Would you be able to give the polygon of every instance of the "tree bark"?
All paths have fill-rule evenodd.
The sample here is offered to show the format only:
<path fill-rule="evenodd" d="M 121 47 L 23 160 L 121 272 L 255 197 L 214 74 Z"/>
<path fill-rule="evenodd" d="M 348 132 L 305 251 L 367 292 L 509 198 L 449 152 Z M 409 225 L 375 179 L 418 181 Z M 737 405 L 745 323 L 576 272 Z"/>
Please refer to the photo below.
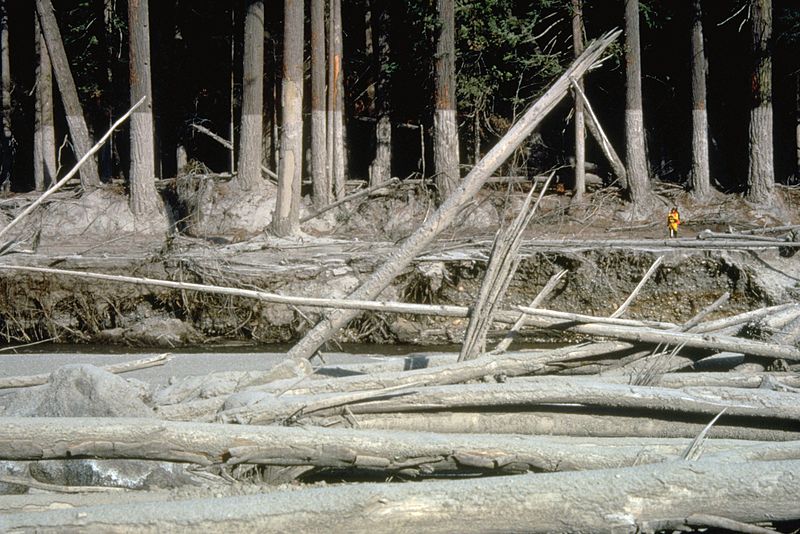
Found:
<path fill-rule="evenodd" d="M 38 20 L 35 16 L 34 25 L 35 53 L 37 58 L 35 98 L 34 123 L 33 156 L 33 168 L 34 186 L 36 191 L 42 191 L 46 190 L 44 160 L 43 135 L 42 102 L 41 81 L 43 68 L 42 61 L 42 48 L 43 44 L 40 36 L 41 32 L 39 26 Z"/>
<path fill-rule="evenodd" d="M 573 200 L 580 203 L 585 192 L 585 130 L 584 107 L 582 99 L 576 96 L 574 107 L 575 163 L 574 173 Z M 583 51 L 584 47 L 583 0 L 572 0 L 572 30 L 574 55 L 576 59 Z M 584 82 L 579 79 L 575 82 L 582 90 Z"/>
<path fill-rule="evenodd" d="M 628 185 L 628 192 L 631 200 L 637 208 L 644 208 L 650 202 L 651 190 L 648 173 L 648 168 L 645 144 L 645 132 L 643 114 L 641 78 L 642 74 L 641 61 L 639 21 L 639 0 L 625 0 L 625 29 L 626 95 L 625 125 L 626 137 L 626 170 Z"/>
<path fill-rule="evenodd" d="M 302 155 L 303 52 L 304 34 L 303 0 L 284 0 L 284 59 L 282 89 L 282 133 L 281 138 L 279 176 L 277 199 L 272 224 L 272 231 L 279 236 L 288 236 L 296 234 L 299 230 L 299 210 L 303 161 Z"/>
<path fill-rule="evenodd" d="M 330 122 L 331 133 L 328 140 L 332 143 L 331 150 L 331 173 L 336 200 L 346 196 L 347 153 L 344 116 L 344 83 L 342 27 L 342 19 L 341 0 L 330 0 L 330 31 L 329 40 L 331 48 L 331 66 L 329 84 L 330 100 L 329 104 L 331 111 Z"/>
<path fill-rule="evenodd" d="M 65 50 L 56 18 L 52 6 L 51 0 L 36 0 L 36 7 L 42 32 L 44 36 L 61 96 L 66 115 L 66 119 L 75 148 L 76 158 L 80 159 L 91 149 L 92 145 Z M 81 185 L 84 190 L 95 188 L 101 185 L 95 158 L 89 158 L 80 169 Z"/>
<path fill-rule="evenodd" d="M 326 87 L 325 0 L 311 0 L 310 5 L 311 15 L 311 158 L 314 208 L 320 210 L 331 202 L 332 192 L 329 173 L 326 168 L 327 149 L 326 126 Z"/>
<path fill-rule="evenodd" d="M 376 87 L 375 91 L 377 120 L 375 128 L 375 156 L 370 166 L 369 174 L 371 187 L 391 180 L 391 166 L 392 152 L 391 148 L 392 136 L 392 126 L 390 116 L 390 51 L 389 32 L 390 28 L 389 13 L 389 2 L 385 0 L 372 0 L 372 19 L 376 25 L 373 34 L 376 38 L 377 44 L 377 52 L 375 56 Z"/>
<path fill-rule="evenodd" d="M 0 95 L 2 102 L 2 166 L 0 166 L 0 185 L 6 190 L 10 189 L 13 175 L 13 171 L 16 149 L 16 142 L 13 136 L 12 125 L 12 111 L 13 107 L 11 102 L 12 82 L 10 64 L 8 13 L 7 0 L 0 0 Z"/>
<path fill-rule="evenodd" d="M 130 94 L 131 102 L 136 102 L 145 96 L 145 102 L 131 115 L 130 134 L 131 151 L 130 186 L 130 204 L 131 210 L 136 218 L 145 222 L 155 216 L 163 215 L 163 205 L 155 188 L 155 150 L 154 146 L 155 134 L 154 130 L 151 77 L 149 0 L 129 0 L 128 5 L 130 72 Z"/>
<path fill-rule="evenodd" d="M 33 513 L 8 514 L 0 518 L 0 528 L 7 531 L 61 532 L 79 530 L 86 532 L 133 531 L 144 533 L 171 531 L 194 532 L 224 530 L 232 532 L 276 531 L 312 532 L 329 531 L 382 533 L 422 531 L 429 532 L 557 532 L 567 530 L 578 532 L 623 532 L 656 531 L 667 520 L 672 528 L 683 519 L 705 514 L 742 522 L 797 520 L 800 497 L 800 460 L 726 463 L 700 460 L 601 470 L 443 481 L 424 481 L 412 484 L 380 483 L 317 488 L 191 501 L 191 507 L 184 501 L 90 507 Z"/>
<path fill-rule="evenodd" d="M 707 89 L 706 91 L 707 62 L 704 44 L 701 0 L 692 0 L 691 11 L 691 56 L 692 74 L 691 87 L 693 108 L 692 113 L 692 189 L 695 196 L 701 198 L 705 197 L 711 193 L 710 181 L 707 108 L 706 101 Z"/>
<path fill-rule="evenodd" d="M 382 291 L 441 231 L 445 229 L 460 211 L 465 203 L 473 198 L 483 184 L 530 133 L 548 112 L 556 106 L 569 90 L 571 76 L 580 76 L 596 61 L 608 45 L 617 37 L 618 33 L 611 33 L 592 43 L 585 52 L 522 117 L 468 175 L 459 185 L 453 193 L 425 223 L 389 256 L 386 262 L 380 267 L 357 289 L 349 296 L 353 298 L 374 297 Z M 338 310 L 332 312 L 289 351 L 289 356 L 297 358 L 309 358 L 341 328 L 358 314 Z"/>
<path fill-rule="evenodd" d="M 761 204 L 770 203 L 774 198 L 775 179 L 773 145 L 772 69 L 772 0 L 750 0 L 753 67 L 751 83 L 751 103 L 749 133 L 749 145 L 748 200 Z"/>
<path fill-rule="evenodd" d="M 440 203 L 453 194 L 460 180 L 458 123 L 456 113 L 455 46 L 455 29 L 454 0 L 437 0 L 437 8 L 439 27 L 439 33 L 436 45 L 435 82 L 434 145 L 434 165 L 436 172 L 436 181 Z"/>
<path fill-rule="evenodd" d="M 255 191 L 263 189 L 263 179 L 261 175 L 262 156 L 263 114 L 264 35 L 264 19 L 265 13 L 263 0 L 248 0 L 245 18 L 244 33 L 242 106 L 241 119 L 238 174 L 235 179 L 237 185 L 244 191 Z"/>

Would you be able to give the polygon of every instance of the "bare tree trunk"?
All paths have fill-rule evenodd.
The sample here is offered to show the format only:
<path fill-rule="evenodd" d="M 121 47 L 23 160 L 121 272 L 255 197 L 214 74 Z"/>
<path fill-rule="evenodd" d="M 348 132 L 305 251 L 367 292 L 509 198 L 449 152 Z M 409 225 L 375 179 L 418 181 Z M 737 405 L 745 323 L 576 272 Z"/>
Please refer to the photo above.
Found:
<path fill-rule="evenodd" d="M 7 0 L 0 0 L 0 96 L 2 100 L 2 164 L 0 168 L 0 187 L 6 190 L 10 189 L 15 157 L 15 140 L 13 136 L 11 125 L 12 115 L 12 104 L 11 100 L 12 84 L 10 65 L 10 56 Z"/>
<path fill-rule="evenodd" d="M 437 7 L 440 29 L 436 47 L 435 80 L 436 87 L 435 91 L 434 138 L 434 162 L 440 204 L 451 195 L 460 181 L 458 124 L 456 114 L 455 47 L 455 31 L 454 0 L 437 0 Z"/>
<path fill-rule="evenodd" d="M 575 115 L 575 147 L 574 192 L 573 201 L 580 202 L 585 192 L 585 125 L 583 100 L 576 96 L 574 109 Z M 583 0 L 572 0 L 572 28 L 574 55 L 576 58 L 583 52 L 584 46 L 583 36 L 584 32 L 583 17 Z M 582 80 L 575 81 L 582 90 L 583 84 Z"/>
<path fill-rule="evenodd" d="M 131 102 L 135 102 L 144 97 L 148 99 L 132 114 L 130 122 L 131 155 L 130 182 L 130 207 L 135 216 L 144 220 L 164 210 L 155 186 L 155 167 L 154 128 L 152 108 L 152 101 L 150 45 L 149 0 L 129 0 L 128 5 Z"/>
<path fill-rule="evenodd" d="M 333 165 L 332 169 L 335 195 L 337 199 L 343 198 L 346 194 L 345 186 L 347 169 L 346 139 L 344 117 L 344 85 L 342 25 L 341 0 L 331 0 L 331 15 L 332 43 L 334 62 L 332 92 L 333 90 Z"/>
<path fill-rule="evenodd" d="M 695 196 L 701 198 L 707 196 L 710 192 L 709 149 L 708 144 L 708 124 L 706 100 L 707 93 L 706 88 L 707 64 L 704 45 L 701 0 L 692 0 L 691 30 L 692 100 L 693 105 L 692 114 L 693 133 L 692 142 L 692 189 Z"/>
<path fill-rule="evenodd" d="M 387 286 L 435 236 L 445 229 L 461 210 L 465 202 L 478 192 L 485 181 L 508 157 L 550 110 L 564 97 L 570 86 L 570 76 L 582 76 L 618 34 L 610 33 L 595 41 L 586 51 L 519 120 L 469 174 L 434 214 L 430 216 L 420 228 L 400 245 L 378 269 L 351 294 L 349 298 L 372 298 Z M 342 327 L 358 314 L 340 309 L 329 313 L 325 320 L 319 323 L 296 345 L 289 352 L 289 356 L 297 358 L 309 358 Z"/>
<path fill-rule="evenodd" d="M 625 119 L 626 141 L 626 157 L 628 188 L 630 199 L 637 208 L 649 204 L 651 194 L 645 146 L 645 133 L 643 115 L 641 79 L 641 62 L 639 20 L 639 0 L 625 0 L 625 48 L 626 70 L 626 104 Z"/>
<path fill-rule="evenodd" d="M 753 70 L 751 84 L 751 104 L 749 134 L 749 150 L 748 199 L 757 203 L 767 204 L 773 199 L 775 183 L 773 145 L 772 70 L 771 44 L 772 36 L 772 0 L 751 0 L 750 7 L 752 30 L 752 38 Z"/>
<path fill-rule="evenodd" d="M 311 12 L 311 149 L 311 158 L 313 193 L 313 200 L 315 208 L 319 210 L 331 202 L 331 186 L 328 173 L 326 171 L 327 145 L 326 132 L 326 86 L 325 79 L 326 75 L 325 16 L 325 0 L 311 0 L 310 4 Z"/>
<path fill-rule="evenodd" d="M 796 88 L 796 106 L 795 110 L 796 128 L 795 143 L 796 141 L 796 157 L 795 161 L 796 165 L 795 172 L 795 176 L 796 180 L 800 181 L 800 71 L 795 74 Z"/>
<path fill-rule="evenodd" d="M 238 186 L 243 190 L 260 190 L 264 182 L 261 173 L 262 156 L 263 110 L 264 37 L 264 0 L 248 0 L 244 28 L 244 43 L 242 105 L 238 173 L 235 179 Z"/>
<path fill-rule="evenodd" d="M 34 185 L 36 191 L 44 191 L 46 188 L 45 179 L 43 137 L 41 90 L 40 86 L 42 74 L 42 42 L 40 38 L 40 31 L 38 21 L 35 16 L 34 27 L 35 53 L 37 58 L 36 77 L 35 100 L 34 128 L 33 151 L 33 167 Z"/>
<path fill-rule="evenodd" d="M 279 236 L 287 236 L 295 234 L 299 229 L 299 209 L 302 172 L 302 118 L 303 76 L 304 8 L 302 0 L 284 0 L 284 77 L 282 83 L 282 123 L 283 129 L 281 138 L 278 193 L 272 227 L 275 234 Z"/>
<path fill-rule="evenodd" d="M 392 128 L 390 116 L 390 98 L 389 94 L 390 82 L 389 66 L 390 58 L 389 27 L 389 2 L 385 0 L 374 0 L 372 6 L 372 19 L 376 25 L 373 34 L 377 39 L 376 70 L 376 103 L 377 121 L 375 129 L 376 146 L 374 159 L 370 167 L 370 185 L 375 186 L 387 182 L 391 179 L 391 166 L 392 152 L 391 148 L 392 134 Z"/>
<path fill-rule="evenodd" d="M 42 32 L 44 36 L 58 85 L 66 115 L 66 119 L 78 159 L 88 152 L 92 148 L 92 144 L 66 54 L 57 21 L 52 6 L 51 0 L 36 0 L 36 7 Z M 90 157 L 80 169 L 81 183 L 84 190 L 99 187 L 101 184 L 95 159 Z"/>

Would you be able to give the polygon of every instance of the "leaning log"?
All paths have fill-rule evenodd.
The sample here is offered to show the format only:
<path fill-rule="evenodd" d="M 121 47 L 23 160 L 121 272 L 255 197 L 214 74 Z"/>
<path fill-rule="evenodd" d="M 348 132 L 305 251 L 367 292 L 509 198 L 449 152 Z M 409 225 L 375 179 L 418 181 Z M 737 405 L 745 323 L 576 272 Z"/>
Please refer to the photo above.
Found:
<path fill-rule="evenodd" d="M 619 35 L 619 30 L 606 34 L 587 46 L 586 50 L 523 116 L 472 170 L 431 217 L 427 219 L 421 227 L 390 254 L 385 263 L 380 267 L 349 296 L 354 299 L 373 299 L 424 250 L 429 243 L 454 220 L 467 202 L 473 199 L 483 184 L 533 130 L 540 121 L 570 92 L 570 77 L 579 78 L 595 64 L 605 50 Z M 311 358 L 323 344 L 329 340 L 351 320 L 357 316 L 357 312 L 345 310 L 335 310 L 313 328 L 289 352 L 290 358 Z"/>
<path fill-rule="evenodd" d="M 78 514 L 70 510 L 0 516 L 0 530 L 50 532 L 77 530 L 84 532 L 135 531 L 140 533 L 217 531 L 240 532 L 267 531 L 317 532 L 328 531 L 383 533 L 422 531 L 427 532 L 556 532 L 635 532 L 651 530 L 667 520 L 673 525 L 679 520 L 702 514 L 746 523 L 800 519 L 797 504 L 800 500 L 800 461 L 757 462 L 727 464 L 702 460 L 593 471 L 537 474 L 472 480 L 430 481 L 411 484 L 359 484 L 213 499 L 82 508 Z"/>

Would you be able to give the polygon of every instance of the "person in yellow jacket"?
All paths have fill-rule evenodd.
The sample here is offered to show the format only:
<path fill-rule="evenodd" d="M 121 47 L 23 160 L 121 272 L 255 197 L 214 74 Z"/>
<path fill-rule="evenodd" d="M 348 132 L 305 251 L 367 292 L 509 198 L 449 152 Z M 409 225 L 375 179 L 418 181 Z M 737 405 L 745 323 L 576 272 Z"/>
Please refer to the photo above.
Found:
<path fill-rule="evenodd" d="M 680 216 L 677 207 L 673 207 L 669 213 L 667 218 L 669 234 L 669 238 L 673 238 L 677 237 L 678 228 L 681 223 Z"/>

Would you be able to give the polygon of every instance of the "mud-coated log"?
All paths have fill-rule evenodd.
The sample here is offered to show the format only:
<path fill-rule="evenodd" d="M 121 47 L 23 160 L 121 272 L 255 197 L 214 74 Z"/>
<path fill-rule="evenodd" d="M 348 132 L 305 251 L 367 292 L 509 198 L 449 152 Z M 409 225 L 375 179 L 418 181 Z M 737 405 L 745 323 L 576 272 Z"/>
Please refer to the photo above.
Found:
<path fill-rule="evenodd" d="M 80 458 L 116 459 L 140 459 L 195 463 L 199 465 L 250 463 L 281 466 L 310 465 L 319 467 L 360 468 L 388 471 L 417 468 L 422 474 L 446 471 L 512 472 L 598 469 L 617 466 L 659 462 L 677 459 L 690 443 L 690 439 L 573 438 L 553 436 L 534 437 L 514 435 L 447 434 L 423 432 L 392 432 L 313 427 L 257 426 L 172 422 L 122 418 L 0 418 L 0 459 L 17 461 Z M 704 451 L 708 454 L 732 453 L 758 447 L 753 456 L 764 455 L 773 448 L 764 441 L 707 440 Z M 781 458 L 800 457 L 800 444 L 785 443 L 779 452 Z M 737 456 L 725 456 L 733 462 Z"/>
<path fill-rule="evenodd" d="M 0 516 L 0 530 L 13 531 L 61 532 L 78 529 L 84 532 L 132 531 L 140 532 L 193 532 L 223 529 L 228 532 L 278 531 L 309 532 L 334 531 L 381 533 L 386 532 L 485 532 L 490 531 L 561 532 L 638 532 L 652 522 L 681 519 L 701 513 L 741 522 L 793 520 L 800 516 L 797 505 L 800 500 L 800 461 L 726 463 L 703 461 L 674 462 L 634 467 L 566 473 L 549 473 L 471 480 L 428 481 L 411 484 L 378 483 L 317 488 L 215 499 L 81 508 L 79 515 L 70 510 Z"/>

